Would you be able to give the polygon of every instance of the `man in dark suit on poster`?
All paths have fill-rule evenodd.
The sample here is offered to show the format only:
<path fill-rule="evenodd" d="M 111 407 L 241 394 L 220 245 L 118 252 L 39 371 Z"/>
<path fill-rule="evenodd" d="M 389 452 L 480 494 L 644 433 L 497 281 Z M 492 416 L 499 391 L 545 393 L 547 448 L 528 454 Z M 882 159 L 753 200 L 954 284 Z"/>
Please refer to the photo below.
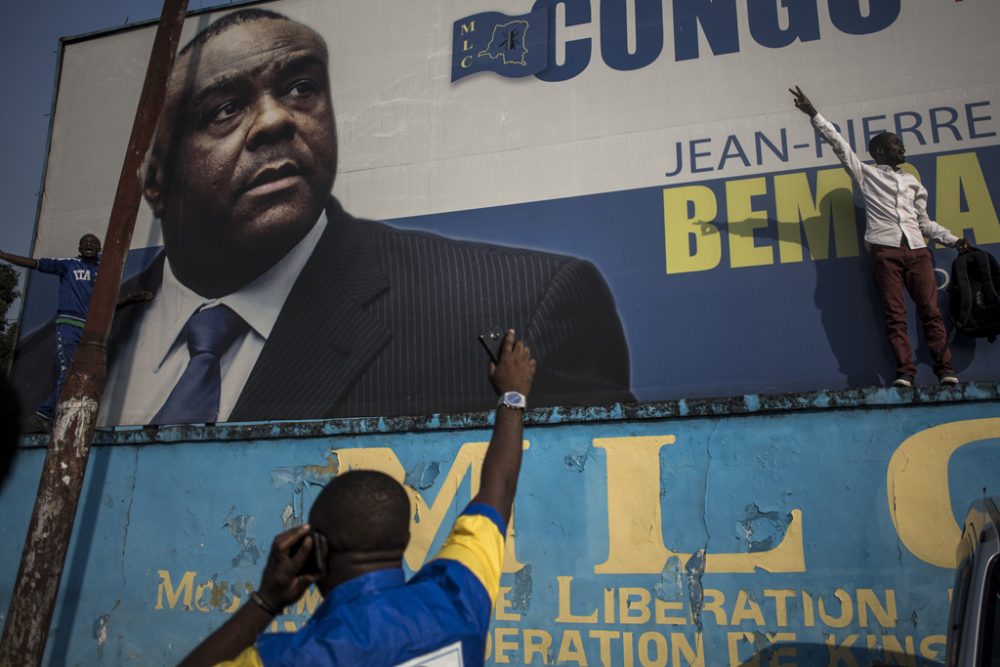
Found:
<path fill-rule="evenodd" d="M 224 16 L 196 36 L 179 54 L 144 177 L 145 197 L 163 226 L 164 253 L 123 289 L 153 291 L 155 299 L 121 314 L 112 333 L 108 382 L 99 419 L 102 424 L 188 423 L 378 415 L 410 415 L 478 410 L 494 392 L 481 370 L 487 359 L 476 337 L 493 324 L 512 327 L 533 349 L 543 370 L 535 380 L 534 406 L 631 401 L 627 345 L 608 285 L 593 264 L 575 258 L 508 247 L 458 241 L 351 217 L 330 194 L 337 167 L 337 141 L 330 92 L 326 43 L 314 30 L 270 11 L 249 8 Z"/>

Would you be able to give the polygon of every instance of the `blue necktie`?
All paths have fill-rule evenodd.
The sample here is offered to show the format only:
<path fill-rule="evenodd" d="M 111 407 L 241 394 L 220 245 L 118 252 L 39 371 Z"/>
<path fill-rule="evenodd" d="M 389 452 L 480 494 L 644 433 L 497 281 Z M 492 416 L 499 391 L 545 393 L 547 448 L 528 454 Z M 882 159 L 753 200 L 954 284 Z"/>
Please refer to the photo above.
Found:
<path fill-rule="evenodd" d="M 218 418 L 221 387 L 221 377 L 220 360 L 230 346 L 247 327 L 246 321 L 225 305 L 198 311 L 190 317 L 183 331 L 190 356 L 187 367 L 163 405 L 153 419 L 151 424 L 213 423 Z"/>

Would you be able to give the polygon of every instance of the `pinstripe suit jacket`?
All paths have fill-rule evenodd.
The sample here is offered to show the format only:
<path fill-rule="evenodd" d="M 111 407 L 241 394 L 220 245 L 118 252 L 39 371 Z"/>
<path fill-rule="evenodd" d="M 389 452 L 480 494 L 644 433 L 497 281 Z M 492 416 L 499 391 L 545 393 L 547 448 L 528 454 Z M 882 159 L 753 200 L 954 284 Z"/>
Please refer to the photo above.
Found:
<path fill-rule="evenodd" d="M 415 415 L 492 409 L 497 397 L 487 374 L 488 358 L 477 337 L 494 324 L 514 328 L 530 346 L 539 364 L 529 404 L 534 407 L 634 401 L 629 386 L 629 359 L 626 341 L 610 291 L 594 265 L 575 258 L 529 250 L 453 240 L 429 233 L 396 229 L 383 223 L 353 218 L 331 197 L 327 228 L 291 291 L 230 416 L 231 421 L 322 418 L 342 416 Z M 119 312 L 111 335 L 109 368 L 114 368 L 115 343 L 130 336 L 146 304 L 134 304 Z M 123 292 L 160 289 L 164 255 L 123 287 Z"/>

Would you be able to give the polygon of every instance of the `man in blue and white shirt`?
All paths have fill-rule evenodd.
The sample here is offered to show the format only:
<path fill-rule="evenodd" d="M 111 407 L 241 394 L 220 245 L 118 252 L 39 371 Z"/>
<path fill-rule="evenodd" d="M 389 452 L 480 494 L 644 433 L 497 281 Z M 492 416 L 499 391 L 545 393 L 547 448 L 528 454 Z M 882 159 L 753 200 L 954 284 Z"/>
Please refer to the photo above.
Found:
<path fill-rule="evenodd" d="M 927 213 L 927 191 L 914 175 L 899 168 L 905 161 L 905 147 L 896 134 L 883 132 L 871 138 L 868 149 L 876 165 L 865 164 L 833 125 L 822 116 L 797 86 L 791 90 L 796 108 L 810 116 L 812 125 L 829 144 L 851 177 L 862 199 L 866 213 L 865 241 L 871 257 L 871 264 L 885 319 L 886 334 L 896 360 L 895 386 L 912 387 L 915 381 L 916 367 L 908 333 L 904 287 L 914 301 L 934 363 L 934 370 L 941 384 L 952 385 L 959 383 L 952 365 L 946 330 L 937 302 L 937 287 L 930 254 L 924 236 L 964 253 L 973 249 L 965 238 L 958 238 L 942 225 L 930 219 Z"/>
<path fill-rule="evenodd" d="M 33 258 L 20 256 L 0 251 L 0 259 L 15 265 L 60 276 L 57 314 L 54 321 L 58 377 L 55 390 L 37 410 L 31 421 L 32 425 L 46 431 L 51 430 L 51 424 L 68 369 L 82 334 L 100 261 L 101 243 L 97 236 L 88 233 L 80 238 L 77 258 Z M 147 300 L 153 296 L 148 292 L 128 294 L 118 304 Z"/>

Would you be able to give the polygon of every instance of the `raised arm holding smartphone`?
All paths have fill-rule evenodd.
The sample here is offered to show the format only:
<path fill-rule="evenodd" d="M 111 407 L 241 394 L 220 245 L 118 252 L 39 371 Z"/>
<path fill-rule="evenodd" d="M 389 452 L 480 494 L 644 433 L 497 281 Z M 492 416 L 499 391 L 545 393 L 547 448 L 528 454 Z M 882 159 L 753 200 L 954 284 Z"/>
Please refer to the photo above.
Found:
<path fill-rule="evenodd" d="M 493 603 L 499 588 L 507 526 L 510 519 L 522 457 L 523 414 L 537 366 L 528 347 L 510 329 L 504 334 L 498 360 L 490 363 L 490 376 L 500 397 L 491 441 L 485 454 L 478 493 L 460 515 L 439 553 L 406 582 L 401 564 L 407 544 L 412 512 L 407 492 L 399 482 L 379 471 L 353 470 L 335 477 L 321 492 L 310 510 L 309 523 L 279 534 L 273 542 L 259 587 L 228 622 L 211 635 L 184 660 L 183 665 L 351 665 L 356 664 L 393 666 L 415 660 L 442 660 L 434 665 L 482 665 Z M 308 623 L 296 633 L 262 633 L 283 608 L 294 603 L 315 582 L 325 598 Z"/>

